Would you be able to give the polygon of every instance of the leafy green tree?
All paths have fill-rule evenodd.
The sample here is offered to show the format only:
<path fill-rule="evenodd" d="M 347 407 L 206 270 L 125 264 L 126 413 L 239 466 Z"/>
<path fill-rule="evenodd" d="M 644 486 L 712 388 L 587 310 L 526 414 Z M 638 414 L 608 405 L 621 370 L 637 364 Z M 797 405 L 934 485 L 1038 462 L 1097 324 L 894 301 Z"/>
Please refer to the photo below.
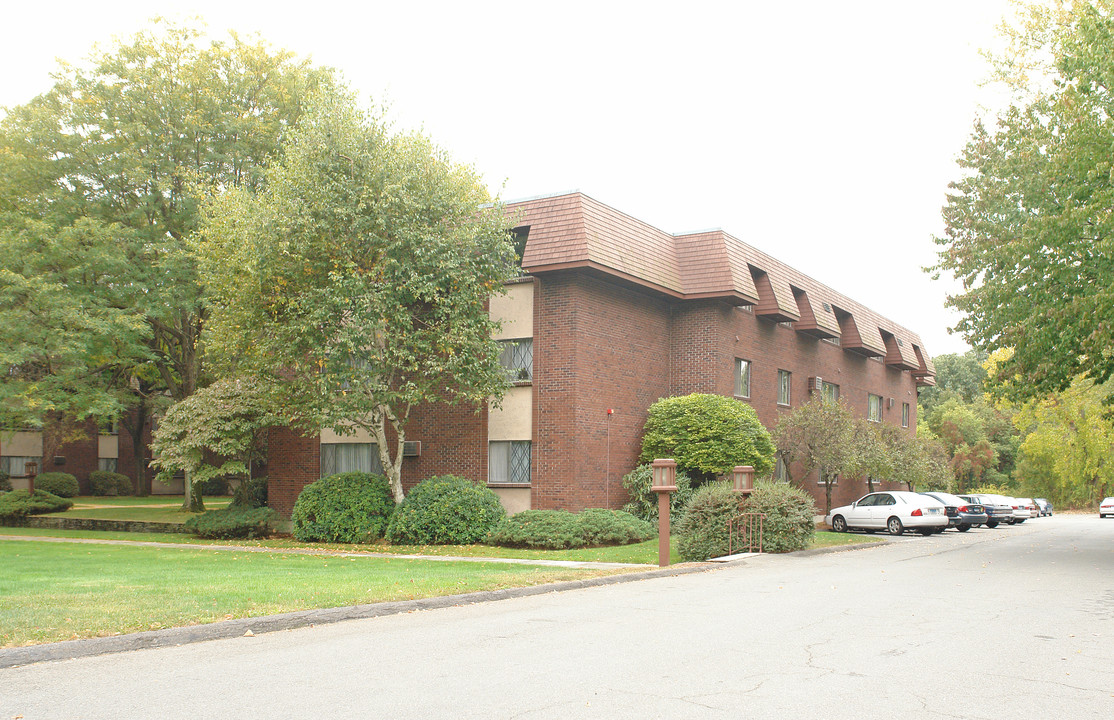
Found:
<path fill-rule="evenodd" d="M 974 351 L 969 351 L 963 354 L 946 354 L 932 359 L 936 370 L 936 386 L 921 388 L 917 401 L 922 408 L 917 417 L 924 417 L 944 401 L 954 398 L 966 403 L 972 403 L 982 396 L 988 373 L 983 364 L 986 360 L 985 354 Z"/>
<path fill-rule="evenodd" d="M 283 157 L 268 169 L 261 193 L 233 188 L 207 205 L 203 236 L 197 247 L 203 281 L 209 289 L 210 315 L 206 338 L 213 357 L 224 372 L 250 372 L 278 386 L 290 415 L 285 419 L 313 433 L 326 426 L 347 434 L 360 427 L 374 436 L 383 469 L 398 503 L 402 503 L 401 467 L 407 422 L 413 409 L 432 402 L 480 406 L 491 397 L 500 398 L 507 385 L 486 304 L 516 272 L 508 220 L 500 206 L 493 205 L 473 169 L 456 165 L 421 135 L 391 135 L 382 123 L 360 110 L 352 97 L 338 93 L 321 97 L 303 123 L 292 132 Z"/>
<path fill-rule="evenodd" d="M 1028 402 L 1017 412 L 1016 423 L 1028 432 L 1021 446 L 1018 470 L 1022 487 L 1034 495 L 1047 497 L 1060 506 L 1089 507 L 1114 491 L 1114 424 L 1107 410 L 1114 388 L 1114 381 L 1099 386 L 1087 379 L 1079 379 L 1066 390 L 1043 399 Z"/>
<path fill-rule="evenodd" d="M 171 407 L 162 418 L 153 436 L 151 448 L 155 456 L 152 465 L 160 469 L 156 479 L 167 482 L 178 472 L 191 474 L 196 487 L 214 477 L 240 476 L 242 482 L 251 482 L 253 465 L 265 456 L 265 429 L 279 422 L 273 410 L 272 389 L 254 377 L 223 379 L 197 391 Z M 203 504 L 198 491 L 194 504 L 198 512 L 203 511 Z"/>
<path fill-rule="evenodd" d="M 691 394 L 658 400 L 649 408 L 643 436 L 641 462 L 649 462 L 658 458 L 672 458 L 677 462 L 678 470 L 684 470 L 696 479 L 697 483 L 730 473 L 735 466 L 751 465 L 759 477 L 772 471 L 775 451 L 771 437 L 749 404 L 719 395 L 705 394 Z"/>
<path fill-rule="evenodd" d="M 1080 0 L 1050 8 L 1035 4 L 1024 7 L 1019 21 L 1008 32 L 1011 48 L 995 61 L 999 74 L 1015 92 L 1014 104 L 1000 113 L 993 128 L 978 122 L 959 161 L 961 177 L 953 183 L 943 213 L 946 232 L 938 239 L 940 261 L 931 271 L 951 273 L 962 282 L 962 291 L 947 300 L 964 315 L 956 327 L 978 351 L 1014 348 L 1013 356 L 1003 362 L 1001 377 L 1017 381 L 995 384 L 997 391 L 1023 400 L 1066 389 L 1082 373 L 1101 384 L 1114 373 L 1114 253 L 1114 216 L 1108 211 L 1114 203 L 1114 174 L 1110 170 L 1110 148 L 1114 138 L 1114 99 L 1110 68 L 1114 67 L 1114 0 Z"/>
<path fill-rule="evenodd" d="M 802 469 L 801 481 L 814 471 L 818 471 L 825 488 L 826 503 L 825 512 L 830 512 L 832 487 L 840 475 L 854 475 L 862 471 L 865 463 L 861 453 L 864 445 L 856 440 L 855 422 L 851 412 L 842 399 L 836 402 L 816 398 L 781 417 L 772 435 L 778 452 L 788 470 L 797 465 Z"/>
<path fill-rule="evenodd" d="M 13 109 L 0 124 L 0 364 L 0 405 L 10 418 L 45 418 L 52 413 L 78 417 L 139 417 L 131 428 L 134 447 L 140 447 L 156 398 L 185 399 L 206 382 L 200 336 L 206 317 L 204 292 L 188 240 L 196 233 L 202 198 L 228 189 L 257 190 L 289 130 L 299 121 L 307 96 L 332 83 L 330 71 L 314 69 L 286 52 L 233 35 L 226 41 L 206 41 L 200 28 L 162 24 L 92 54 L 83 65 L 61 65 L 53 87 L 27 104 Z M 141 452 L 136 467 L 137 484 L 145 472 Z"/>

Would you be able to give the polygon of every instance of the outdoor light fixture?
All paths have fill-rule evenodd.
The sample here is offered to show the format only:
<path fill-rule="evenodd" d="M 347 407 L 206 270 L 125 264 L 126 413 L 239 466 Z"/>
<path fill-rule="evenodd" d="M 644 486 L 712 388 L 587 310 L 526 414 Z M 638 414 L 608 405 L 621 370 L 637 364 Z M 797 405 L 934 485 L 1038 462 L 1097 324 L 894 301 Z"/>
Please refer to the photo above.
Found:
<path fill-rule="evenodd" d="M 753 490 L 754 467 L 750 466 L 735 466 L 733 469 L 733 490 L 748 496 Z"/>
<path fill-rule="evenodd" d="M 670 534 L 670 494 L 677 491 L 676 481 L 676 471 L 677 463 L 672 459 L 655 459 L 652 463 L 652 482 L 651 491 L 658 493 L 659 507 L 659 567 L 665 567 L 669 565 Z"/>

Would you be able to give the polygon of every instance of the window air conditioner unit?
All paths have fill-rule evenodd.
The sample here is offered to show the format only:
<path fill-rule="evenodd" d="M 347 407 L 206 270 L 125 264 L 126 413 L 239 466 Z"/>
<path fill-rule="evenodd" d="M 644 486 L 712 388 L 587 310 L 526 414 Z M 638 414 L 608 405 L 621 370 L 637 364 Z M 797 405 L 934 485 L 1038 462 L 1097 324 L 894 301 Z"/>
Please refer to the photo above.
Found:
<path fill-rule="evenodd" d="M 808 389 L 809 393 L 818 392 L 822 391 L 823 381 L 821 377 L 817 376 L 818 377 L 808 377 Z"/>
<path fill-rule="evenodd" d="M 403 457 L 417 457 L 421 456 L 421 441 L 404 441 Z"/>

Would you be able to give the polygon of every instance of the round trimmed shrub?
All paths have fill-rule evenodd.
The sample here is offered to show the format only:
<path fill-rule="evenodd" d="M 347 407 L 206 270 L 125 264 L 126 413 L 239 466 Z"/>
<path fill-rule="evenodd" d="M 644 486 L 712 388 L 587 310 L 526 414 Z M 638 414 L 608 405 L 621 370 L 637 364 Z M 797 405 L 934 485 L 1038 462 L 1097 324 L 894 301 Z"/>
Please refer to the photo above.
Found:
<path fill-rule="evenodd" d="M 776 553 L 791 552 L 807 547 L 813 536 L 815 527 L 814 518 L 817 512 L 813 498 L 800 488 L 783 483 L 769 482 L 758 482 L 750 496 L 743 504 L 743 512 L 766 514 L 762 526 L 762 552 Z"/>
<path fill-rule="evenodd" d="M 351 543 L 370 542 L 380 539 L 395 508 L 395 504 L 387 479 L 380 475 L 358 472 L 351 472 L 327 476 L 303 488 L 296 501 L 292 513 L 294 539 L 304 542 L 328 542 Z"/>
<path fill-rule="evenodd" d="M 28 490 L 21 489 L 7 492 L 0 496 L 0 518 L 14 518 L 65 511 L 74 505 L 72 501 L 44 491 L 37 488 L 33 496 Z"/>
<path fill-rule="evenodd" d="M 653 481 L 651 464 L 641 464 L 622 478 L 623 487 L 627 490 L 630 500 L 622 509 L 637 518 L 650 522 L 656 525 L 658 521 L 658 494 L 651 491 Z M 670 526 L 675 527 L 694 491 L 688 474 L 682 470 L 677 470 L 676 475 L 677 491 L 670 495 Z"/>
<path fill-rule="evenodd" d="M 90 491 L 91 495 L 98 496 L 121 496 L 132 495 L 134 490 L 131 480 L 127 476 L 120 473 L 105 471 L 94 471 L 89 473 Z"/>
<path fill-rule="evenodd" d="M 36 490 L 41 490 L 59 497 L 68 498 L 76 497 L 79 493 L 79 485 L 75 476 L 71 474 L 62 472 L 46 472 L 38 475 L 34 481 Z"/>
<path fill-rule="evenodd" d="M 600 508 L 585 509 L 576 515 L 578 524 L 589 547 L 613 545 L 624 545 L 646 541 L 656 536 L 656 529 L 651 523 L 640 519 L 627 512 Z"/>
<path fill-rule="evenodd" d="M 676 529 L 678 552 L 685 561 L 704 561 L 710 558 L 727 555 L 729 551 L 729 520 L 740 513 L 740 497 L 727 482 L 706 483 L 695 491 Z"/>
<path fill-rule="evenodd" d="M 461 477 L 446 475 L 427 479 L 415 486 L 396 510 L 387 530 L 387 539 L 393 544 L 471 544 L 480 541 L 505 517 L 505 511 L 497 495 L 488 488 Z"/>

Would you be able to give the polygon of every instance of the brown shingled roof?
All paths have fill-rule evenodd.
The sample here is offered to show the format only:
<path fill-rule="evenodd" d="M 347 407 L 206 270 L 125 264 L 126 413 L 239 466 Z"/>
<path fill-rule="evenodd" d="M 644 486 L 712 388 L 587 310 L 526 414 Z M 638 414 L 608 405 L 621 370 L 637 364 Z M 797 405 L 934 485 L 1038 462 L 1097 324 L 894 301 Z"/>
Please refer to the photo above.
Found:
<path fill-rule="evenodd" d="M 935 371 L 918 335 L 766 254 L 719 230 L 673 236 L 577 192 L 507 203 L 508 211 L 517 214 L 517 225 L 530 227 L 522 263 L 524 271 L 534 274 L 573 268 L 587 268 L 620 278 L 679 299 L 718 298 L 737 304 L 755 305 L 756 314 L 775 321 L 792 321 L 798 330 L 823 337 L 839 337 L 843 348 L 864 354 L 882 357 L 892 366 L 910 370 L 922 384 L 930 384 Z"/>

